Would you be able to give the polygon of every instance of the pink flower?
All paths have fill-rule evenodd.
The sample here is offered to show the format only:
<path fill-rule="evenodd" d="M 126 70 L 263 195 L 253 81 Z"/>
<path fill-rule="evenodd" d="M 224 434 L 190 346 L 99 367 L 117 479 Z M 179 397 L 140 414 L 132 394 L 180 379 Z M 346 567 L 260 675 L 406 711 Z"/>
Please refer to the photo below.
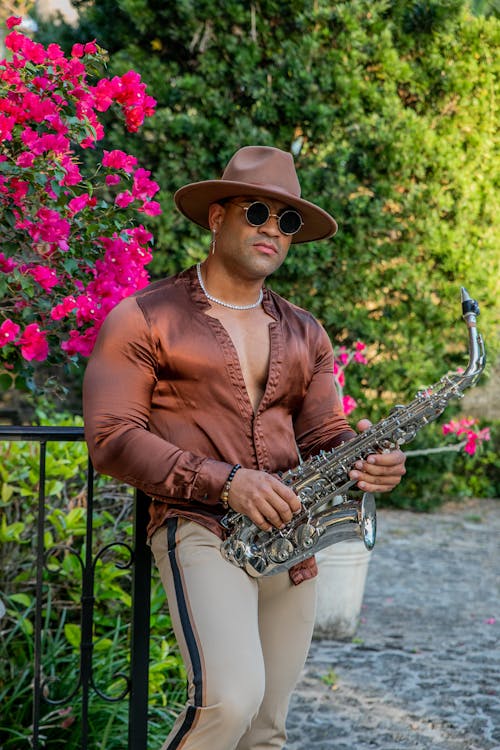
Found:
<path fill-rule="evenodd" d="M 16 268 L 18 264 L 11 258 L 7 258 L 4 254 L 0 252 L 0 272 L 9 273 Z"/>
<path fill-rule="evenodd" d="M 150 216 L 154 216 L 162 214 L 161 206 L 158 202 L 154 201 L 145 201 L 139 209 L 138 207 L 138 211 L 142 212 Z"/>
<path fill-rule="evenodd" d="M 67 172 L 59 184 L 66 186 L 70 186 L 77 185 L 81 181 L 82 177 L 77 163 L 74 162 L 72 158 L 66 155 L 61 159 L 60 166 Z"/>
<path fill-rule="evenodd" d="M 60 320 L 68 316 L 77 306 L 77 302 L 74 296 L 71 295 L 65 298 L 64 298 L 62 302 L 52 308 L 50 315 L 53 320 Z"/>
<path fill-rule="evenodd" d="M 6 24 L 7 28 L 10 29 L 22 23 L 22 18 L 20 17 L 12 16 L 7 19 Z"/>
<path fill-rule="evenodd" d="M 28 168 L 32 167 L 35 159 L 35 154 L 32 152 L 24 152 L 19 155 L 16 161 L 17 166 L 24 168 Z"/>
<path fill-rule="evenodd" d="M 47 58 L 50 60 L 63 62 L 64 56 L 64 52 L 58 44 L 54 43 L 50 43 L 47 47 Z"/>
<path fill-rule="evenodd" d="M 120 150 L 114 150 L 110 152 L 104 150 L 104 155 L 102 161 L 103 166 L 118 169 L 122 169 L 128 173 L 132 173 L 134 168 L 137 163 L 137 158 L 126 153 Z"/>
<path fill-rule="evenodd" d="M 345 351 L 345 347 L 341 347 L 339 350 L 339 354 L 338 354 L 337 358 L 340 364 L 345 365 L 347 365 L 349 361 L 349 356 L 346 350 Z"/>
<path fill-rule="evenodd" d="M 132 193 L 135 199 L 145 200 L 154 196 L 159 189 L 159 185 L 155 182 L 149 179 L 150 171 L 140 168 L 136 170 L 133 179 Z"/>
<path fill-rule="evenodd" d="M 68 206 L 72 214 L 74 214 L 82 210 L 88 206 L 94 207 L 97 202 L 96 198 L 85 193 L 81 195 L 74 198 L 69 201 Z"/>
<path fill-rule="evenodd" d="M 12 140 L 12 132 L 16 123 L 16 118 L 13 116 L 6 116 L 0 113 L 0 141 L 8 141 Z"/>
<path fill-rule="evenodd" d="M 470 455 L 474 455 L 476 451 L 477 445 L 478 435 L 471 431 L 467 434 L 467 441 L 464 447 L 464 451 Z"/>
<path fill-rule="evenodd" d="M 54 287 L 58 285 L 60 281 L 55 271 L 45 266 L 40 265 L 28 269 L 28 273 L 33 276 L 35 280 L 44 290 L 49 291 Z"/>
<path fill-rule="evenodd" d="M 109 79 L 100 79 L 93 91 L 95 104 L 97 110 L 103 112 L 107 111 L 113 102 L 114 87 Z"/>
<path fill-rule="evenodd" d="M 452 420 L 448 423 L 442 425 L 442 431 L 443 435 L 454 434 L 458 436 L 466 436 L 464 451 L 470 455 L 474 455 L 477 449 L 483 441 L 490 439 L 490 433 L 488 427 L 478 431 L 474 431 L 474 427 L 478 424 L 478 420 L 473 418 L 463 418 L 459 420 Z"/>
<path fill-rule="evenodd" d="M 91 354 L 97 337 L 98 329 L 97 327 L 93 327 L 83 332 L 74 329 L 70 331 L 69 340 L 61 342 L 61 349 L 66 352 L 69 356 L 81 355 L 87 358 Z"/>
<path fill-rule="evenodd" d="M 121 208 L 125 208 L 132 203 L 134 199 L 132 195 L 129 191 L 125 191 L 118 194 L 115 199 L 115 203 L 117 207 Z"/>
<path fill-rule="evenodd" d="M 367 360 L 365 356 L 362 352 L 366 349 L 366 344 L 358 340 L 355 345 L 355 352 L 353 358 L 355 362 L 362 364 L 367 364 Z"/>
<path fill-rule="evenodd" d="M 65 219 L 63 219 L 57 211 L 42 206 L 37 212 L 36 216 L 39 220 L 36 225 L 33 225 L 30 230 L 30 234 L 35 242 L 41 241 L 56 244 L 62 251 L 68 248 L 67 240 L 70 232 L 70 223 Z"/>
<path fill-rule="evenodd" d="M 46 332 L 42 331 L 37 323 L 30 323 L 25 329 L 17 344 L 21 349 L 22 356 L 28 361 L 34 360 L 39 361 L 43 361 L 47 358 L 49 350 L 48 343 L 46 339 Z"/>
<path fill-rule="evenodd" d="M 357 407 L 357 403 L 355 399 L 350 396 L 347 395 L 342 398 L 343 409 L 346 415 L 348 415 Z"/>
<path fill-rule="evenodd" d="M 78 58 L 83 56 L 84 54 L 84 45 L 80 43 L 73 45 L 71 52 L 72 57 L 76 57 Z"/>
<path fill-rule="evenodd" d="M 20 330 L 20 326 L 15 323 L 9 318 L 4 321 L 0 327 L 0 348 L 15 340 L 18 335 Z"/>

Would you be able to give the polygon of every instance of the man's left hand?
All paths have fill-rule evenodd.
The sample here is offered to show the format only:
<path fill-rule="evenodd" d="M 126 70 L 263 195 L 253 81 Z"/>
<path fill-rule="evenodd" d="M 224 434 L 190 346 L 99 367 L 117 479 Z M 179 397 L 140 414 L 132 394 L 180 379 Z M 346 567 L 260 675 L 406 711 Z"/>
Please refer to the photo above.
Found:
<path fill-rule="evenodd" d="M 357 481 L 357 487 L 365 492 L 378 493 L 390 491 L 400 483 L 402 476 L 406 473 L 405 464 L 406 456 L 400 449 L 387 452 L 371 454 L 364 459 L 356 462 L 353 469 L 349 474 L 350 478 Z M 356 426 L 361 433 L 371 426 L 371 421 L 362 418 Z"/>

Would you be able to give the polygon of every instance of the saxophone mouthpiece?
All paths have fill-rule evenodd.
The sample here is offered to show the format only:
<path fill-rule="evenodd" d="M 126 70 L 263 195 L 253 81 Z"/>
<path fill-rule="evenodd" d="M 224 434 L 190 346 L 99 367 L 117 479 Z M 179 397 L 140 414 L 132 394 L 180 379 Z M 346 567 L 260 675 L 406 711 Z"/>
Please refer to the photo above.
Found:
<path fill-rule="evenodd" d="M 469 313 L 471 313 L 477 316 L 480 313 L 479 306 L 476 300 L 472 299 L 465 288 L 466 287 L 461 287 L 462 316 L 464 316 Z"/>

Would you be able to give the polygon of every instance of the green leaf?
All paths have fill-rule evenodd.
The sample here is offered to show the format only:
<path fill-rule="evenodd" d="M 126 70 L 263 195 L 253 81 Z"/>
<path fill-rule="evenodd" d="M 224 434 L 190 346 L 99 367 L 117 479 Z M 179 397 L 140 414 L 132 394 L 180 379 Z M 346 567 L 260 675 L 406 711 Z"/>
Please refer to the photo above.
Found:
<path fill-rule="evenodd" d="M 67 639 L 70 644 L 76 649 L 80 649 L 81 637 L 81 629 L 79 625 L 68 623 L 64 625 L 64 632 Z"/>
<path fill-rule="evenodd" d="M 33 597 L 31 597 L 26 594 L 22 593 L 17 593 L 19 594 L 14 593 L 14 594 L 9 595 L 9 600 L 13 602 L 21 604 L 27 608 L 30 606 L 33 601 Z"/>

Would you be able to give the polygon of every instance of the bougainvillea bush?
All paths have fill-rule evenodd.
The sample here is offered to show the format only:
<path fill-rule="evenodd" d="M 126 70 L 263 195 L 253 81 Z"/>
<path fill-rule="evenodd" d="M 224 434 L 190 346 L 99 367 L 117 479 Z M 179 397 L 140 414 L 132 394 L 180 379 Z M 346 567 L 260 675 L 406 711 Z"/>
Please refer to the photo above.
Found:
<path fill-rule="evenodd" d="M 41 45 L 15 29 L 21 19 L 9 18 L 6 40 L 7 58 L 0 61 L 0 372 L 1 387 L 32 385 L 37 362 L 50 367 L 78 360 L 89 355 L 104 317 L 117 302 L 148 283 L 147 265 L 151 259 L 152 234 L 142 225 L 146 217 L 161 213 L 160 204 L 153 199 L 159 188 L 135 157 L 120 150 L 101 150 L 98 169 L 85 170 L 84 150 L 97 149 L 105 134 L 101 116 L 112 107 L 129 132 L 137 132 L 144 121 L 154 113 L 155 103 L 136 71 L 109 78 L 97 75 L 104 69 L 105 53 L 95 42 L 74 45 L 68 57 L 57 44 Z"/>

